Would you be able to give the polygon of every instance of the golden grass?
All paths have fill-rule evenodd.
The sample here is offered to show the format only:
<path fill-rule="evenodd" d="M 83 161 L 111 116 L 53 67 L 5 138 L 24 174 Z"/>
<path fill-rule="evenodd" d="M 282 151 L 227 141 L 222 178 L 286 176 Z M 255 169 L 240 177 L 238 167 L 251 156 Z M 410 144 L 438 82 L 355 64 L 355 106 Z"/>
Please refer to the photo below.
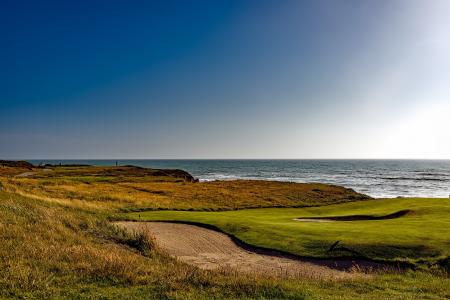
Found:
<path fill-rule="evenodd" d="M 21 167 L 12 167 L 0 165 L 0 176 L 13 176 L 18 175 L 25 172 L 31 171 L 30 169 Z"/>
<path fill-rule="evenodd" d="M 225 210 L 247 208 L 270 207 L 296 207 L 321 205 L 367 199 L 368 197 L 342 187 L 319 184 L 307 184 L 261 181 L 222 181 L 193 183 L 172 176 L 154 176 L 145 169 L 128 167 L 55 167 L 50 171 L 39 170 L 34 174 L 26 177 L 8 176 L 0 177 L 0 182 L 6 190 L 28 196 L 63 203 L 70 203 L 78 207 L 82 206 L 107 210 L 119 210 L 173 209 L 192 210 Z"/>

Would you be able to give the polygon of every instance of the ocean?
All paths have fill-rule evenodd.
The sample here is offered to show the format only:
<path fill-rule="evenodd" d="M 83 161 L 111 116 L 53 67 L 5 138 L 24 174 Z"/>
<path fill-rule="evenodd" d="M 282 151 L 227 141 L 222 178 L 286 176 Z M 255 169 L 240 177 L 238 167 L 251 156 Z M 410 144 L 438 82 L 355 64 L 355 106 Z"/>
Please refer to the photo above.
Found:
<path fill-rule="evenodd" d="M 188 160 L 184 160 L 28 160 L 34 164 L 46 163 L 59 164 L 70 164 L 115 165 L 116 161 L 120 165 L 132 165 L 155 168 L 176 168 L 186 170 L 201 181 L 241 179 L 256 179 L 298 182 L 318 182 L 344 186 L 373 197 L 443 197 L 448 198 L 450 194 L 450 160 Z"/>

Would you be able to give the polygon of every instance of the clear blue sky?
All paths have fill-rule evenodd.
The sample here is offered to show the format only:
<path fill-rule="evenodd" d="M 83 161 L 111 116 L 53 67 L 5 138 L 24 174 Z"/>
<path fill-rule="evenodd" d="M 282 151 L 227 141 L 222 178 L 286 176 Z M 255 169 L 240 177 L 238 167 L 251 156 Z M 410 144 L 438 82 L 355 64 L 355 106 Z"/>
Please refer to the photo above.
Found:
<path fill-rule="evenodd" d="M 6 0 L 1 3 L 0 94 L 0 158 L 450 158 L 450 0 L 263 1 L 36 1 Z"/>

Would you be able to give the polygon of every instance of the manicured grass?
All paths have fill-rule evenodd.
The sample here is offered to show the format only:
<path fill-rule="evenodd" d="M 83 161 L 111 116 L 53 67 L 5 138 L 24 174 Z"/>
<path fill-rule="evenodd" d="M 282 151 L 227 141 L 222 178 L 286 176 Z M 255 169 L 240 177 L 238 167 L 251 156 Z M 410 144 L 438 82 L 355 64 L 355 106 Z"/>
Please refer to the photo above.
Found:
<path fill-rule="evenodd" d="M 340 241 L 340 245 L 360 253 L 370 258 L 393 261 L 424 262 L 435 262 L 450 255 L 450 199 L 383 199 L 307 208 L 277 208 L 242 210 L 223 212 L 198 212 L 164 211 L 129 213 L 124 217 L 133 220 L 143 220 L 188 221 L 213 225 L 232 235 L 252 245 L 280 250 L 304 256 L 320 257 L 339 256 L 348 256 L 352 254 L 346 250 L 326 252 L 334 242 Z M 359 215 L 382 216 L 406 209 L 412 210 L 409 214 L 395 219 L 362 221 L 308 222 L 295 221 L 294 218 L 305 217 Z"/>

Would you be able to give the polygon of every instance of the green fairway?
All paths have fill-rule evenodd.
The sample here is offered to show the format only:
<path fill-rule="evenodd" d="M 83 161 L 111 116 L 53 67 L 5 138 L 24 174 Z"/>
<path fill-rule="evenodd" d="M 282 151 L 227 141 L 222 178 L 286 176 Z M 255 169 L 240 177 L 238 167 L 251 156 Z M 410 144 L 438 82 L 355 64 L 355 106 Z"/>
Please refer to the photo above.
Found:
<path fill-rule="evenodd" d="M 450 255 L 450 199 L 384 199 L 357 202 L 310 208 L 280 208 L 254 209 L 220 212 L 155 211 L 132 213 L 126 214 L 126 218 L 135 220 L 164 221 L 179 221 L 196 222 L 215 226 L 247 243 L 257 246 L 281 250 L 298 255 L 316 257 L 345 256 L 355 255 L 343 247 L 374 259 L 415 262 L 434 262 Z M 408 214 L 394 219 L 320 222 L 300 222 L 293 219 L 300 218 L 327 217 L 357 215 L 384 216 L 403 210 L 411 210 Z M 338 250 L 327 252 L 331 245 L 340 240 Z"/>

